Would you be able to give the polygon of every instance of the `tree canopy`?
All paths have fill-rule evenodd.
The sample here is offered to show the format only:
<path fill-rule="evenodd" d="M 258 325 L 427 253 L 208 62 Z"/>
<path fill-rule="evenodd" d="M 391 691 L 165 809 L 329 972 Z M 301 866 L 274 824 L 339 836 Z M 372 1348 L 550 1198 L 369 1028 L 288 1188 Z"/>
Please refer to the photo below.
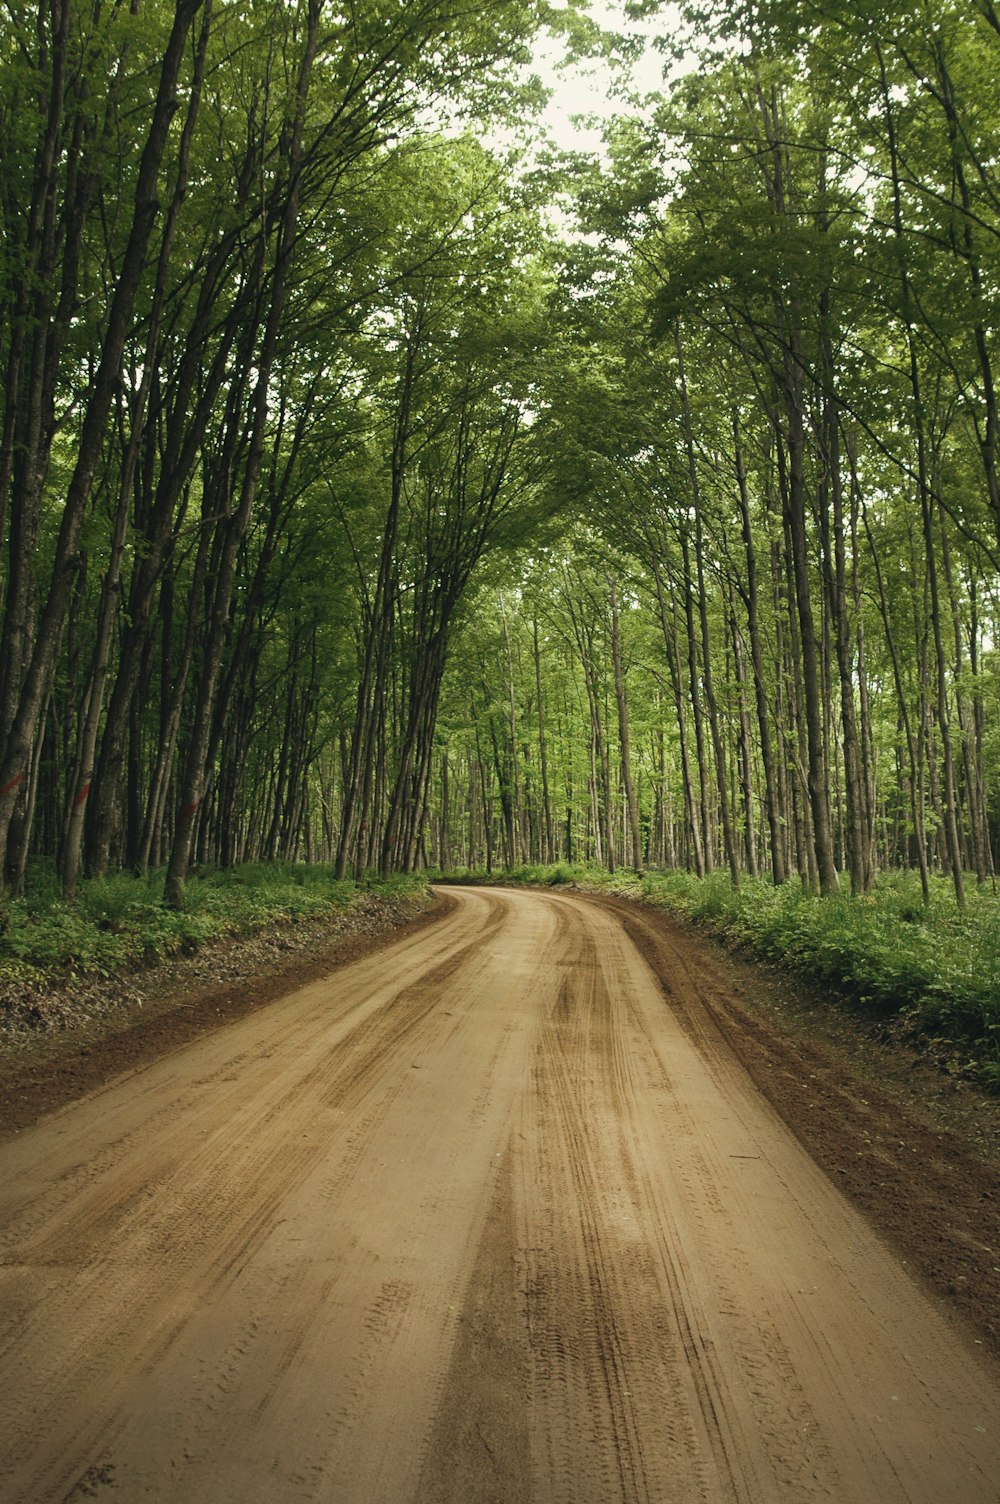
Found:
<path fill-rule="evenodd" d="M 1000 326 L 1000 17 L 991 2 L 877 5 L 798 0 L 629 6 L 664 53 L 665 82 L 651 97 L 628 99 L 630 39 L 576 2 L 384 0 L 356 7 L 316 0 L 144 0 L 131 6 L 56 1 L 7 5 L 0 20 L 0 533 L 0 834 L 6 883 L 17 888 L 31 858 L 53 862 L 70 897 L 82 871 L 162 869 L 175 905 L 192 865 L 287 857 L 336 863 L 339 875 L 557 859 L 793 877 L 815 891 L 866 890 L 886 866 L 948 873 L 960 904 L 968 882 L 992 882 L 1000 837 L 1000 416 L 997 391 Z M 532 52 L 540 35 L 619 66 L 623 96 L 599 154 L 543 140 Z"/>

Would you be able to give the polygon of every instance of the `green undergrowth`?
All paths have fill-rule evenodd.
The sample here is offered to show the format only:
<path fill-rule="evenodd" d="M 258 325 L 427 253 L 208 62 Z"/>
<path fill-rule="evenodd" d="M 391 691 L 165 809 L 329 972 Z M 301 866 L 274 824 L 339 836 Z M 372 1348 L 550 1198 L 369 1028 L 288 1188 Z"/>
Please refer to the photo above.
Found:
<path fill-rule="evenodd" d="M 243 865 L 230 869 L 198 869 L 185 883 L 185 909 L 172 911 L 162 902 L 163 880 L 159 873 L 142 878 L 123 872 L 82 882 L 75 903 L 63 900 L 55 873 L 41 864 L 30 870 L 23 898 L 7 901 L 0 910 L 0 981 L 107 977 L 140 965 L 152 965 L 176 953 L 191 953 L 213 940 L 249 935 L 269 924 L 332 916 L 362 902 L 367 895 L 401 899 L 426 891 L 425 877 L 401 877 L 360 883 L 336 880 L 331 866 L 277 863 Z"/>
<path fill-rule="evenodd" d="M 970 891 L 964 913 L 957 909 L 949 882 L 933 880 L 930 901 L 925 909 L 915 873 L 884 874 L 872 892 L 854 897 L 848 891 L 824 899 L 805 893 L 796 880 L 776 888 L 770 881 L 745 878 L 735 889 L 724 872 L 700 879 L 684 872 L 610 874 L 603 868 L 562 863 L 551 866 L 528 865 L 487 879 L 518 884 L 566 885 L 629 896 L 666 909 L 712 932 L 743 953 L 779 964 L 822 986 L 875 1019 L 902 1021 L 908 1035 L 921 1040 L 952 1071 L 969 1073 L 1000 1089 L 1000 897 L 989 891 Z M 454 874 L 464 881 L 487 881 L 481 873 Z"/>

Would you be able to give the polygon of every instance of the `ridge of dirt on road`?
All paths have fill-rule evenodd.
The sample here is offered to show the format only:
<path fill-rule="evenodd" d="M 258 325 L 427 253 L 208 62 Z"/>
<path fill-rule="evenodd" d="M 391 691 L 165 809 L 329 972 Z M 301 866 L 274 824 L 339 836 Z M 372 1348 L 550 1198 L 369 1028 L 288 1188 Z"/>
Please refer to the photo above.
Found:
<path fill-rule="evenodd" d="M 739 958 L 660 909 L 623 897 L 581 893 L 587 900 L 618 914 L 686 1029 L 697 1038 L 713 1031 L 722 1037 L 772 1107 L 818 1163 L 932 1293 L 969 1328 L 975 1342 L 1000 1357 L 1000 1102 L 962 1082 L 950 1080 L 897 1042 L 885 1043 L 842 1009 L 827 1007 L 804 986 Z"/>
<path fill-rule="evenodd" d="M 208 944 L 193 955 L 175 957 L 148 971 L 66 989 L 67 1017 L 59 1026 L 32 1032 L 0 1032 L 0 1138 L 19 1131 L 129 1070 L 135 1069 L 302 986 L 443 918 L 455 905 L 447 894 L 401 899 L 367 895 L 340 914 L 307 920 L 271 924 L 251 935 Z M 87 1007 L 101 991 L 107 994 L 108 1007 Z M 74 993 L 80 1001 L 74 1016 Z"/>

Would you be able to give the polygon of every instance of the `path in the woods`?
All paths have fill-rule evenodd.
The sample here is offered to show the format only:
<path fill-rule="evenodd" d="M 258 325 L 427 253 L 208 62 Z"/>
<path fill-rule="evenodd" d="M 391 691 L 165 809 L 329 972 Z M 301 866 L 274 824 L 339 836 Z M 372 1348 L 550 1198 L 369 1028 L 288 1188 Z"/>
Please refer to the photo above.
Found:
<path fill-rule="evenodd" d="M 995 1369 L 928 1299 L 768 1106 L 716 1029 L 698 1024 L 696 995 L 672 1008 L 615 913 L 557 893 L 468 890 L 440 922 L 136 1071 L 8 1141 L 0 1155 L 0 1499 L 21 1504 L 99 1497 L 211 1504 L 313 1500 L 339 1504 L 469 1504 L 836 1500 L 836 1504 L 995 1504 L 1000 1486 L 1000 1396 Z"/>

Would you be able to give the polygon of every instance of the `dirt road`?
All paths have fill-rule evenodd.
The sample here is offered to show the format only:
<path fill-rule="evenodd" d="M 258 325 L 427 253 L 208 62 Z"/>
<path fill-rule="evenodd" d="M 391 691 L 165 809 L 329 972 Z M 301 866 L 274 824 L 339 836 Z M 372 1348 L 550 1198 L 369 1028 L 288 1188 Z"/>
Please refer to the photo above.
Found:
<path fill-rule="evenodd" d="M 0 1151 L 0 1492 L 4 1504 L 98 1498 L 216 1504 L 313 1500 L 339 1504 L 583 1504 L 830 1500 L 840 1504 L 995 1504 L 1000 1496 L 1000 1395 L 995 1368 L 946 1320 L 783 1125 L 718 1035 L 682 1024 L 615 914 L 561 894 L 469 889 L 440 922 L 136 1071 L 10 1140 Z"/>

